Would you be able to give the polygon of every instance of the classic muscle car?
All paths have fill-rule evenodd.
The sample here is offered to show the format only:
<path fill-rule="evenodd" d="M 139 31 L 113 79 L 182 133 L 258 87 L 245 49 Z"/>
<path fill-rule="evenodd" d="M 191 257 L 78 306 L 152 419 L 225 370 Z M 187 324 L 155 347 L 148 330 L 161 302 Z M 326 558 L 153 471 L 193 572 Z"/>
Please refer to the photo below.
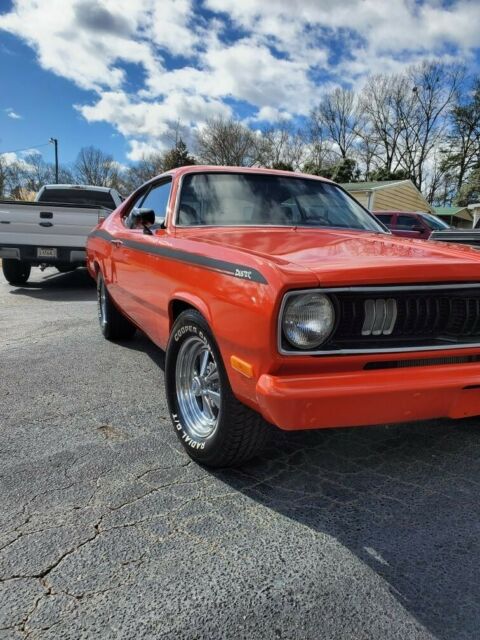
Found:
<path fill-rule="evenodd" d="M 458 418 L 480 414 L 480 253 L 474 249 L 396 237 L 335 183 L 314 176 L 264 169 L 194 166 L 168 172 L 144 184 L 90 234 L 87 245 L 87 266 L 97 283 L 100 328 L 108 340 L 130 339 L 138 327 L 166 352 L 165 375 L 167 400 L 175 431 L 191 457 L 205 465 L 225 466 L 245 461 L 258 451 L 273 425 L 285 430 L 367 425 L 445 417 Z"/>

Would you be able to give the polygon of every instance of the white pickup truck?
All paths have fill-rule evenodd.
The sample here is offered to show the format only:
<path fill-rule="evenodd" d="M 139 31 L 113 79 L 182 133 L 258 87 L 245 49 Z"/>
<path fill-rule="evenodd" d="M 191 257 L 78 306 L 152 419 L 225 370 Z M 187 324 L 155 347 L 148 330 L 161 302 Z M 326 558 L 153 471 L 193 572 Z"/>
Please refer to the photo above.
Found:
<path fill-rule="evenodd" d="M 9 284 L 22 285 L 28 280 L 32 266 L 54 266 L 61 272 L 69 271 L 85 264 L 85 248 L 87 236 L 96 225 L 121 203 L 122 199 L 119 193 L 114 189 L 84 185 L 46 185 L 41 188 L 33 202 L 0 200 L 0 255 L 3 273 Z"/>

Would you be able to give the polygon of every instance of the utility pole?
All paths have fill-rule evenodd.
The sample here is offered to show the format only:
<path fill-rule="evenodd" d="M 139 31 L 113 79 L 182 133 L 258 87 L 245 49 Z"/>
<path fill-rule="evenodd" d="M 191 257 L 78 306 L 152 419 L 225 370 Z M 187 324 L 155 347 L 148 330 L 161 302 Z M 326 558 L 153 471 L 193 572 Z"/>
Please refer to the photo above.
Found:
<path fill-rule="evenodd" d="M 58 154 L 58 139 L 54 138 L 50 138 L 49 142 L 54 144 L 55 156 L 55 183 L 58 184 L 59 182 L 59 175 Z"/>

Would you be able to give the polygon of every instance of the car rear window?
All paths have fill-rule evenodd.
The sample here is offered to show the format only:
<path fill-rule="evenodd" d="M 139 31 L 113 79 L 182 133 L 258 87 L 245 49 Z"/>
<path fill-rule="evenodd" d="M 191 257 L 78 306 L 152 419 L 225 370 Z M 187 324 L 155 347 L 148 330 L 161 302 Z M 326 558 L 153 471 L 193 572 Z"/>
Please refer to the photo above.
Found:
<path fill-rule="evenodd" d="M 318 180 L 284 176 L 243 173 L 202 173 L 185 175 L 183 181 L 177 220 L 178 225 L 256 226 L 336 227 L 384 232 L 381 224 L 352 198 L 336 185 Z"/>
<path fill-rule="evenodd" d="M 114 210 L 117 207 L 110 192 L 106 192 L 86 189 L 53 189 L 45 189 L 41 194 L 38 200 L 40 202 L 45 202 L 63 204 L 75 204 L 81 206 L 103 207 Z"/>

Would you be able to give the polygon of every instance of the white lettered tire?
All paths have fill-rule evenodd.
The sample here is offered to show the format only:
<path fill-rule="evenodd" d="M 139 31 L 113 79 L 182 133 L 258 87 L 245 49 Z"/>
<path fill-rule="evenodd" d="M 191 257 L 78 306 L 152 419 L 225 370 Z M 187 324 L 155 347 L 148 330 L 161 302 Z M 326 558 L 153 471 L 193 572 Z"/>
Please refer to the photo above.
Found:
<path fill-rule="evenodd" d="M 235 466 L 248 460 L 259 452 L 267 440 L 269 428 L 261 416 L 238 401 L 232 392 L 219 349 L 207 323 L 201 314 L 192 309 L 181 313 L 174 324 L 167 347 L 165 371 L 166 392 L 169 409 L 174 428 L 182 444 L 190 456 L 199 463 L 213 467 Z"/>

